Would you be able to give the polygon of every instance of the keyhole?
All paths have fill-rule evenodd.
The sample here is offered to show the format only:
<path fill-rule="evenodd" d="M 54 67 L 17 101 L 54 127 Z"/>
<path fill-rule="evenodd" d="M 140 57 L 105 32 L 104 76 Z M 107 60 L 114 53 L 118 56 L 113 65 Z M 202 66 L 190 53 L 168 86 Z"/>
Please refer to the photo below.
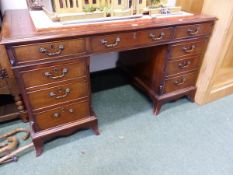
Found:
<path fill-rule="evenodd" d="M 58 68 L 54 68 L 54 73 L 57 73 L 58 72 Z"/>
<path fill-rule="evenodd" d="M 61 88 L 59 88 L 58 91 L 59 95 L 60 94 L 63 92 Z"/>
<path fill-rule="evenodd" d="M 50 49 L 53 50 L 54 49 L 54 45 L 50 45 Z"/>
<path fill-rule="evenodd" d="M 137 33 L 135 33 L 137 32 L 133 33 L 133 38 L 136 39 L 137 39 Z"/>

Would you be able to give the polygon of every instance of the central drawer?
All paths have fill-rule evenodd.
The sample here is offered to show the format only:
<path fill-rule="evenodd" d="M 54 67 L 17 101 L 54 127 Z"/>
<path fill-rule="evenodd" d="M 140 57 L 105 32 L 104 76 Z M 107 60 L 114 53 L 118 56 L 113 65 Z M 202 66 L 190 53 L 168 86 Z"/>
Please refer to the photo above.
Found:
<path fill-rule="evenodd" d="M 153 29 L 148 30 L 140 31 L 139 31 L 137 35 L 139 39 L 138 43 L 141 45 L 150 44 L 158 43 L 168 41 L 172 39 L 173 28 L 171 27 L 167 28 Z"/>
<path fill-rule="evenodd" d="M 107 52 L 115 49 L 119 49 L 124 48 L 131 47 L 135 45 L 137 40 L 136 39 L 134 36 L 135 34 L 132 32 L 128 32 L 130 33 L 122 33 L 107 35 L 92 37 L 91 40 L 91 46 L 93 51 L 96 52 Z"/>
<path fill-rule="evenodd" d="M 50 110 L 45 111 L 40 113 L 34 114 L 36 123 L 38 127 L 39 130 L 42 130 L 51 128 L 55 127 L 72 122 L 80 120 L 86 118 L 90 116 L 90 106 L 89 101 L 81 101 L 83 102 L 78 102 L 72 103 L 68 105 L 64 105 L 61 107 Z"/>
<path fill-rule="evenodd" d="M 77 81 L 73 81 L 69 83 L 49 88 L 41 90 L 30 92 L 29 91 L 28 96 L 31 106 L 32 110 L 39 110 L 39 109 L 51 106 L 58 105 L 65 102 L 89 96 L 89 87 L 88 82 L 86 78 L 82 78 L 84 79 Z"/>

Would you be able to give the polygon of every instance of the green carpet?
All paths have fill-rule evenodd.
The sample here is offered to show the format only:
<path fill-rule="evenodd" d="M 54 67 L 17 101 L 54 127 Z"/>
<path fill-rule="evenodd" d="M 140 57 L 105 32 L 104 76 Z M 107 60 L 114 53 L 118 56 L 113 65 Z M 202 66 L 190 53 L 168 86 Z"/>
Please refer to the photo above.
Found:
<path fill-rule="evenodd" d="M 56 139 L 46 144 L 44 154 L 36 159 L 34 150 L 32 150 L 21 156 L 18 162 L 5 165 L 0 167 L 0 175 L 233 175 L 233 169 L 233 96 L 230 96 L 216 102 L 203 106 L 199 106 L 184 99 L 164 105 L 160 114 L 157 118 L 152 115 L 152 104 L 146 97 L 129 85 L 124 85 L 113 88 L 93 93 L 93 107 L 98 116 L 101 135 L 97 136 L 90 130 L 79 132 L 69 137 Z M 0 125 L 1 128 L 0 133 L 3 133 L 19 126 L 28 126 L 18 121 Z"/>

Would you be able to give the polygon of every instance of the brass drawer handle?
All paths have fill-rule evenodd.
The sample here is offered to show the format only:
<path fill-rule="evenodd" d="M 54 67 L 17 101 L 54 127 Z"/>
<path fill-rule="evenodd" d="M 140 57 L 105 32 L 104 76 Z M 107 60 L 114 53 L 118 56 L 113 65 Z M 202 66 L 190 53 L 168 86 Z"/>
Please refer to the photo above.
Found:
<path fill-rule="evenodd" d="M 54 97 L 56 99 L 61 99 L 67 97 L 70 93 L 71 92 L 70 88 L 66 88 L 65 90 L 60 90 L 62 89 L 58 90 L 58 92 L 57 93 L 53 92 L 51 92 L 49 93 L 49 97 Z M 58 96 L 58 94 L 62 94 L 60 93 L 64 93 L 64 95 Z"/>
<path fill-rule="evenodd" d="M 121 40 L 118 36 L 115 41 L 115 43 L 113 43 L 109 44 L 107 40 L 103 39 L 102 38 L 101 42 L 106 48 L 112 48 L 118 46 Z"/>
<path fill-rule="evenodd" d="M 163 38 L 165 35 L 165 33 L 163 32 L 161 32 L 158 38 L 155 34 L 151 33 L 149 34 L 150 38 L 154 41 L 157 41 L 163 39 Z"/>
<path fill-rule="evenodd" d="M 42 47 L 39 49 L 40 53 L 46 54 L 48 56 L 57 56 L 61 54 L 64 49 L 64 44 L 63 46 L 62 44 L 58 46 L 58 51 L 54 52 L 49 52 L 47 48 L 44 48 Z M 55 47 L 52 45 L 49 47 L 52 49 Z"/>
<path fill-rule="evenodd" d="M 189 29 L 187 31 L 189 35 L 197 35 L 199 32 L 199 27 L 197 26 L 193 27 L 195 28 Z"/>
<path fill-rule="evenodd" d="M 62 72 L 61 75 L 57 76 L 55 76 L 50 72 L 45 72 L 44 75 L 49 78 L 55 80 L 63 78 L 68 72 L 68 70 L 69 69 L 65 68 L 60 72 Z M 53 70 L 54 74 L 57 74 L 58 70 L 59 69 L 55 68 Z"/>
<path fill-rule="evenodd" d="M 185 83 L 186 79 L 187 78 L 182 77 L 184 78 L 179 79 L 174 81 L 174 84 L 177 86 L 183 85 Z"/>
<path fill-rule="evenodd" d="M 60 117 L 62 112 L 64 112 L 74 113 L 74 109 L 72 108 L 65 110 L 67 109 L 62 108 L 61 111 L 61 112 L 57 112 L 53 113 L 52 117 L 55 118 L 59 118 Z"/>
<path fill-rule="evenodd" d="M 180 62 L 178 65 L 179 68 L 183 69 L 189 67 L 191 63 L 191 61 L 182 61 L 184 62 Z"/>
<path fill-rule="evenodd" d="M 193 45 L 191 46 L 185 46 L 183 47 L 183 51 L 186 53 L 190 53 L 194 51 L 196 47 L 197 46 Z"/>

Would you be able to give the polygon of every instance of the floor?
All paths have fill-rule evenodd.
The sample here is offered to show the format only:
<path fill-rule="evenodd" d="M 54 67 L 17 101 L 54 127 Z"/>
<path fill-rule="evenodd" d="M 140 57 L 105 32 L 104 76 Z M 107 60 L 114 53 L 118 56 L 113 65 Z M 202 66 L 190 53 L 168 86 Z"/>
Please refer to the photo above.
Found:
<path fill-rule="evenodd" d="M 152 105 L 150 100 L 127 83 L 120 83 L 122 84 L 103 90 L 101 88 L 93 93 L 93 107 L 98 116 L 101 135 L 96 137 L 91 130 L 87 130 L 74 134 L 69 137 L 56 139 L 46 144 L 44 154 L 36 159 L 33 149 L 20 156 L 18 163 L 11 163 L 0 167 L 0 174 L 3 175 L 103 175 L 233 175 L 233 112 L 232 108 L 233 100 L 233 96 L 230 96 L 216 102 L 203 106 L 199 106 L 184 99 L 164 105 L 160 115 L 156 117 L 152 115 Z M 29 127 L 19 121 L 14 121 L 9 123 L 1 124 L 0 134 L 17 127 Z"/>

